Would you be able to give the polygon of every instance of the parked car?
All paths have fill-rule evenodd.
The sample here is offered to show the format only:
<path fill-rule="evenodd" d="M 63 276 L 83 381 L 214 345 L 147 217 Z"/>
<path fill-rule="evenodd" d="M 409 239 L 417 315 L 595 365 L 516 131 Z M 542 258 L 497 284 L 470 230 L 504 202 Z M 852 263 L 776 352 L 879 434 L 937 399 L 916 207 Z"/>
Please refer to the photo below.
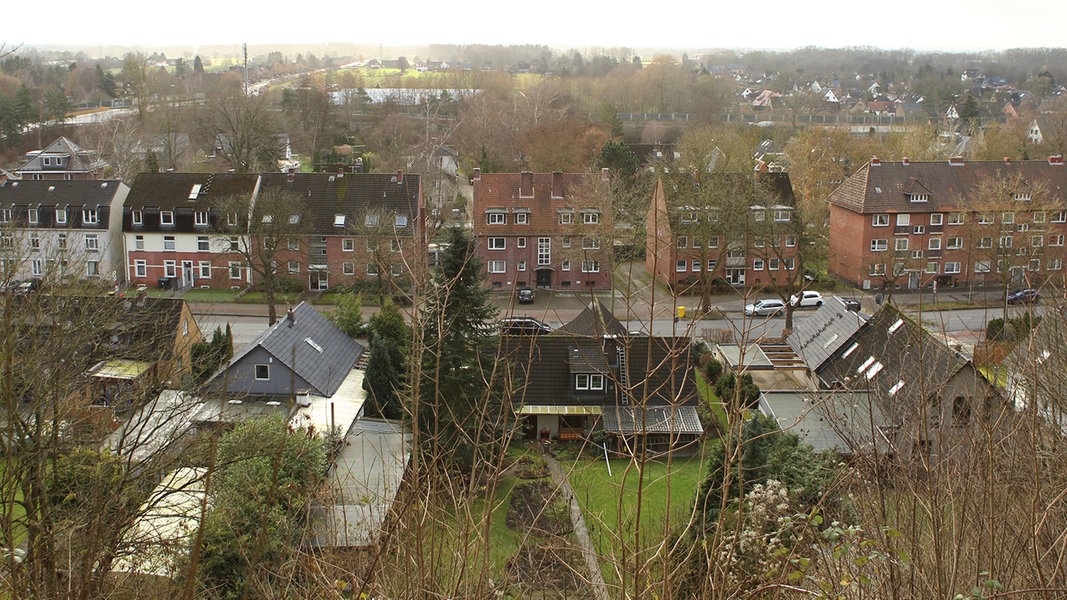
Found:
<path fill-rule="evenodd" d="M 790 301 L 791 306 L 799 308 L 818 307 L 823 304 L 823 299 L 820 292 L 816 291 L 802 291 L 799 295 L 795 294 L 791 296 Z"/>
<path fill-rule="evenodd" d="M 744 310 L 746 316 L 775 316 L 785 309 L 785 305 L 783 301 L 779 299 L 761 299 L 754 303 L 746 305 Z"/>
<path fill-rule="evenodd" d="M 1008 294 L 1007 299 L 1008 304 L 1023 304 L 1038 303 L 1040 299 L 1040 293 L 1035 288 L 1027 288 L 1023 289 L 1017 289 Z"/>
<path fill-rule="evenodd" d="M 533 289 L 525 288 L 518 290 L 517 299 L 519 304 L 526 304 L 533 303 L 535 298 L 535 294 Z"/>
<path fill-rule="evenodd" d="M 551 332 L 551 327 L 534 317 L 514 317 L 506 318 L 501 321 L 501 335 L 541 335 Z"/>

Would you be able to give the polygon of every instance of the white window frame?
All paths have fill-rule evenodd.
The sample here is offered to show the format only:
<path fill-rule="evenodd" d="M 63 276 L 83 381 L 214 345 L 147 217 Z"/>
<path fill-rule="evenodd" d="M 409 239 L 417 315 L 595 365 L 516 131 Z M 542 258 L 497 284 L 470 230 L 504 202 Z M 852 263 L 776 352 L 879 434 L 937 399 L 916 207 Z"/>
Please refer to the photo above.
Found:
<path fill-rule="evenodd" d="M 584 273 L 600 273 L 600 265 L 599 261 L 593 260 L 583 260 L 581 266 L 581 271 Z"/>
<path fill-rule="evenodd" d="M 582 221 L 583 225 L 600 225 L 600 213 L 593 211 L 587 211 L 582 213 Z"/>
<path fill-rule="evenodd" d="M 66 208 L 58 208 L 58 206 L 55 210 L 55 221 L 57 225 L 66 224 L 67 222 L 67 212 Z"/>
<path fill-rule="evenodd" d="M 944 219 L 944 213 L 930 213 L 930 220 L 929 224 L 932 226 L 938 226 L 943 225 Z"/>
<path fill-rule="evenodd" d="M 39 222 L 39 213 L 37 208 L 28 208 L 28 224 L 33 225 L 37 225 Z"/>
<path fill-rule="evenodd" d="M 870 251 L 875 252 L 883 252 L 888 250 L 888 239 L 871 239 L 870 246 Z"/>
<path fill-rule="evenodd" d="M 99 251 L 99 239 L 97 234 L 93 233 L 87 233 L 83 238 L 83 244 L 86 251 L 95 252 Z"/>
<path fill-rule="evenodd" d="M 896 216 L 896 227 L 907 227 L 911 225 L 910 220 L 910 213 L 898 213 Z"/>
<path fill-rule="evenodd" d="M 270 381 L 270 364 L 254 364 L 254 374 L 255 380 L 260 381 Z"/>
<path fill-rule="evenodd" d="M 937 251 L 941 250 L 942 246 L 942 239 L 938 237 L 933 237 L 928 240 L 928 250 Z"/>
<path fill-rule="evenodd" d="M 229 279 L 234 280 L 239 280 L 242 278 L 243 264 L 239 261 L 229 261 L 227 266 L 229 274 Z"/>
<path fill-rule="evenodd" d="M 170 235 L 163 235 L 163 250 L 169 252 L 176 251 L 176 236 Z"/>
<path fill-rule="evenodd" d="M 488 237 L 487 240 L 487 249 L 491 251 L 499 251 L 506 250 L 506 237 Z"/>
<path fill-rule="evenodd" d="M 160 211 L 160 226 L 174 226 L 174 211 Z"/>
<path fill-rule="evenodd" d="M 210 224 L 209 211 L 194 211 L 194 226 L 198 226 L 205 227 Z"/>
<path fill-rule="evenodd" d="M 134 276 L 138 278 L 143 278 L 147 277 L 147 261 L 143 259 L 136 259 L 134 262 Z"/>
<path fill-rule="evenodd" d="M 177 276 L 177 262 L 174 260 L 163 260 L 164 272 L 164 277 L 173 278 Z"/>
<path fill-rule="evenodd" d="M 97 210 L 93 209 L 83 208 L 82 213 L 82 221 L 83 225 L 95 225 L 99 223 L 99 214 Z"/>
<path fill-rule="evenodd" d="M 521 249 L 525 249 L 526 247 L 526 238 L 524 237 L 518 237 L 517 240 L 516 244 L 517 248 Z"/>
<path fill-rule="evenodd" d="M 197 236 L 197 250 L 201 252 L 206 252 L 210 251 L 210 240 L 209 236 Z"/>
<path fill-rule="evenodd" d="M 506 273 L 506 260 L 491 260 L 487 262 L 488 268 L 488 272 L 492 274 L 499 274 Z"/>
<path fill-rule="evenodd" d="M 198 267 L 200 279 L 210 279 L 211 277 L 212 263 L 209 261 L 199 261 Z"/>
<path fill-rule="evenodd" d="M 515 215 L 515 224 L 522 225 L 527 225 L 529 222 L 528 218 L 529 214 L 525 212 L 516 212 Z"/>
<path fill-rule="evenodd" d="M 354 252 L 355 241 L 354 238 L 342 238 L 342 252 Z"/>
<path fill-rule="evenodd" d="M 499 211 L 492 211 L 487 213 L 487 225 L 506 225 L 506 213 Z"/>
<path fill-rule="evenodd" d="M 885 213 L 881 213 L 872 215 L 872 227 L 888 227 L 890 222 L 889 214 Z"/>

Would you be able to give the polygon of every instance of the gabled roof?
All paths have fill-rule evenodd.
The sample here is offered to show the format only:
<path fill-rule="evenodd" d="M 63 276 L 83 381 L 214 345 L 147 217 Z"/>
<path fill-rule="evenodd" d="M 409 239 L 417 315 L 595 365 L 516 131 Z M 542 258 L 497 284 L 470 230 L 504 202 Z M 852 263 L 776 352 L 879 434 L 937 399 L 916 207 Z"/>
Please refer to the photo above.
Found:
<path fill-rule="evenodd" d="M 93 173 L 107 166 L 107 162 L 99 159 L 96 151 L 86 150 L 64 137 L 60 137 L 44 149 L 33 154 L 21 165 L 15 169 L 15 173 L 20 174 L 27 172 L 54 172 L 65 173 L 76 172 Z M 66 158 L 62 163 L 45 165 L 44 158 Z"/>
<path fill-rule="evenodd" d="M 787 343 L 806 364 L 813 373 L 821 368 L 827 360 L 837 353 L 867 321 L 868 317 L 858 312 L 848 310 L 843 302 L 838 297 L 831 297 L 820 307 L 804 319 L 797 320 L 794 329 L 786 339 Z"/>
<path fill-rule="evenodd" d="M 788 172 L 728 173 L 701 173 L 697 174 L 682 172 L 661 175 L 661 181 L 672 226 L 680 225 L 681 212 L 696 212 L 699 219 L 701 210 L 716 207 L 715 203 L 709 206 L 709 201 L 719 203 L 743 199 L 751 202 L 759 194 L 766 194 L 767 200 L 775 205 L 794 207 L 796 202 Z"/>
<path fill-rule="evenodd" d="M 1053 201 L 1067 200 L 1067 166 L 1052 160 L 992 161 L 966 161 L 959 158 L 951 161 L 925 162 L 893 162 L 873 161 L 865 165 L 829 195 L 829 203 L 857 212 L 866 213 L 916 211 L 915 203 L 909 202 L 908 194 L 929 194 L 929 199 L 921 204 L 921 212 L 966 210 L 970 194 L 984 181 L 996 178 L 1010 178 L 1034 185 L 1042 185 Z"/>
<path fill-rule="evenodd" d="M 420 176 L 401 172 L 380 174 L 277 173 L 266 173 L 261 176 L 260 195 L 274 189 L 290 193 L 299 204 L 293 207 L 293 214 L 301 213 L 301 221 L 314 232 L 324 234 L 349 232 L 364 226 L 367 213 L 379 214 L 379 218 L 404 216 L 406 225 L 400 226 L 395 222 L 378 224 L 391 230 L 395 227 L 398 234 L 410 236 L 415 231 L 420 210 L 421 192 Z M 337 215 L 345 215 L 344 226 L 336 225 Z"/>
<path fill-rule="evenodd" d="M 940 393 L 947 382 L 969 363 L 968 359 L 928 333 L 922 326 L 889 305 L 885 305 L 841 348 L 816 371 L 820 378 L 832 388 L 861 392 L 871 392 L 888 403 L 887 408 L 894 416 L 902 410 L 913 410 L 929 397 Z"/>
<path fill-rule="evenodd" d="M 152 207 L 168 210 L 179 208 L 191 208 L 202 209 L 223 206 L 231 197 L 239 197 L 251 199 L 257 187 L 259 176 L 255 174 L 243 173 L 180 173 L 176 172 L 158 173 L 145 172 L 137 175 L 125 202 L 125 206 L 132 209 L 141 209 L 145 207 Z"/>
<path fill-rule="evenodd" d="M 122 182 L 117 180 L 8 180 L 0 182 L 0 206 L 8 208 L 16 205 L 38 208 L 71 206 L 108 207 L 115 196 L 123 187 Z"/>
<path fill-rule="evenodd" d="M 354 341 L 306 302 L 302 302 L 297 307 L 235 355 L 230 362 L 231 368 L 256 348 L 262 348 L 312 386 L 317 394 L 326 397 L 331 397 L 348 375 L 364 349 L 362 345 Z"/>
<path fill-rule="evenodd" d="M 597 338 L 607 335 L 625 336 L 628 332 L 626 328 L 599 299 L 590 303 L 573 319 L 554 331 L 553 335 L 567 334 L 573 336 L 584 336 Z"/>

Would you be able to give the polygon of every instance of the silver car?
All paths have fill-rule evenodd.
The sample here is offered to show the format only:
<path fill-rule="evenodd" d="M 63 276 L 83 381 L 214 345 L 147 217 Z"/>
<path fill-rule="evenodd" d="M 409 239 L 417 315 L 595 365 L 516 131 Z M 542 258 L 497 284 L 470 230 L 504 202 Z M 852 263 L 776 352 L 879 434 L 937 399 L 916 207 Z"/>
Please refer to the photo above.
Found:
<path fill-rule="evenodd" d="M 754 303 L 746 305 L 745 309 L 745 315 L 750 317 L 757 316 L 775 316 L 785 309 L 784 301 L 778 299 L 761 299 Z"/>

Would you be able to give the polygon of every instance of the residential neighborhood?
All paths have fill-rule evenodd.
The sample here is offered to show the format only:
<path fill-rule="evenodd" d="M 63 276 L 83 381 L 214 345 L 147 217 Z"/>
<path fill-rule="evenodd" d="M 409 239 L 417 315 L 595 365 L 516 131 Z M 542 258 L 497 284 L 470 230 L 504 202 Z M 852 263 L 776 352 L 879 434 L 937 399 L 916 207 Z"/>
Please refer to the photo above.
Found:
<path fill-rule="evenodd" d="M 545 46 L 428 46 L 415 53 L 380 47 L 269 50 L 129 51 L 119 58 L 0 45 L 0 460 L 0 590 L 18 598 L 578 598 L 913 597 L 917 598 L 1058 597 L 1067 589 L 1067 568 L 1058 561 L 1067 509 L 1061 356 L 1065 298 L 1067 55 L 1058 49 L 944 54 L 865 48 L 639 54 L 631 48 L 559 51 Z"/>

